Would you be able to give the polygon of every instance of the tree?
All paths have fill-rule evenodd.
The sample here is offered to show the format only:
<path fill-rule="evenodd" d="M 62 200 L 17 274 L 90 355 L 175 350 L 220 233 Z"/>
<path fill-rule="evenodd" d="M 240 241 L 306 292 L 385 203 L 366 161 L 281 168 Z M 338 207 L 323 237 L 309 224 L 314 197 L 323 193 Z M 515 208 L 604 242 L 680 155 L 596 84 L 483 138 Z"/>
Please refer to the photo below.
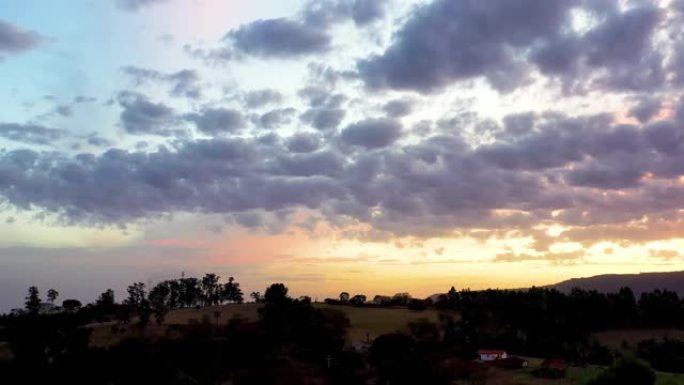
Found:
<path fill-rule="evenodd" d="M 67 299 L 62 302 L 62 308 L 68 312 L 72 312 L 78 310 L 82 305 L 80 301 L 75 299 Z"/>
<path fill-rule="evenodd" d="M 348 302 L 350 298 L 350 294 L 347 292 L 341 292 L 339 296 L 340 301 L 344 303 Z"/>
<path fill-rule="evenodd" d="M 367 301 L 367 297 L 365 295 L 361 294 L 356 294 L 358 295 L 355 295 L 350 299 L 348 301 L 351 305 L 356 306 L 363 306 L 363 304 Z"/>
<path fill-rule="evenodd" d="M 59 295 L 58 291 L 55 291 L 57 290 L 51 288 L 51 289 L 48 290 L 47 295 L 48 301 L 52 304 L 54 304 L 54 302 L 57 298 Z"/>
<path fill-rule="evenodd" d="M 260 292 L 256 292 L 256 291 L 250 293 L 250 297 L 253 299 L 255 303 L 261 303 L 263 302 L 263 298 Z"/>
<path fill-rule="evenodd" d="M 242 303 L 244 300 L 243 293 L 238 282 L 235 281 L 233 277 L 229 277 L 228 282 L 224 284 L 223 288 L 221 291 L 221 297 L 222 301 L 225 301 L 235 303 Z"/>
<path fill-rule="evenodd" d="M 217 275 L 212 273 L 208 273 L 201 279 L 200 284 L 202 291 L 202 296 L 205 306 L 209 306 L 218 304 L 220 297 L 220 290 L 219 281 L 220 277 Z"/>
<path fill-rule="evenodd" d="M 180 287 L 179 300 L 183 307 L 189 307 L 193 306 L 197 303 L 201 296 L 202 291 L 199 284 L 199 280 L 196 278 L 189 277 L 191 278 L 180 278 Z"/>
<path fill-rule="evenodd" d="M 164 281 L 156 285 L 150 292 L 148 297 L 151 307 L 151 309 L 155 317 L 157 324 L 161 325 L 168 311 L 169 307 L 169 301 L 171 290 L 169 281 Z"/>
<path fill-rule="evenodd" d="M 145 284 L 141 282 L 137 282 L 127 287 L 128 297 L 124 302 L 124 303 L 133 309 L 138 310 L 142 307 L 146 300 L 146 295 Z"/>
<path fill-rule="evenodd" d="M 114 306 L 115 302 L 115 294 L 113 290 L 108 288 L 105 292 L 101 293 L 97 300 L 96 301 L 96 305 L 102 307 L 106 308 L 110 308 Z"/>
<path fill-rule="evenodd" d="M 589 385 L 654 385 L 656 377 L 655 373 L 651 367 L 645 362 L 634 358 L 624 358 L 617 361 L 609 368 L 603 372 L 595 379 L 589 382 Z"/>
<path fill-rule="evenodd" d="M 28 290 L 28 294 L 26 298 L 25 306 L 27 310 L 31 313 L 36 313 L 40 310 L 41 300 L 39 294 L 38 288 L 35 286 L 31 286 Z"/>
<path fill-rule="evenodd" d="M 264 299 L 266 303 L 271 303 L 275 304 L 285 302 L 289 299 L 288 295 L 287 297 L 288 289 L 284 284 L 280 283 L 275 283 L 268 287 L 264 295 Z"/>

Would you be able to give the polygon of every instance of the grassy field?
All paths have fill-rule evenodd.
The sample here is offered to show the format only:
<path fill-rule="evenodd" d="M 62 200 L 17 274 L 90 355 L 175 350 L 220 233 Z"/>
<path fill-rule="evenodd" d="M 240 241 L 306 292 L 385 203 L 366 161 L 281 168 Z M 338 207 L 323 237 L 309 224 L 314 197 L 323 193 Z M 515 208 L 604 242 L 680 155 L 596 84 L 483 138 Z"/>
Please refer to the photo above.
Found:
<path fill-rule="evenodd" d="M 545 379 L 534 377 L 531 373 L 533 368 L 524 369 L 512 371 L 495 371 L 491 376 L 487 383 L 489 385 L 584 385 L 594 378 L 599 375 L 603 368 L 591 366 L 586 368 L 574 367 L 568 368 L 566 378 L 560 379 Z M 684 375 L 680 374 L 662 373 L 658 373 L 657 378 L 656 385 L 684 385 Z"/>
<path fill-rule="evenodd" d="M 322 304 L 317 304 L 316 307 L 321 308 L 332 308 L 344 311 L 350 320 L 351 326 L 348 335 L 349 342 L 353 342 L 365 341 L 368 337 L 372 340 L 379 335 L 399 331 L 407 331 L 407 323 L 422 319 L 426 319 L 432 322 L 437 323 L 439 319 L 439 314 L 436 310 L 412 311 L 405 308 L 360 308 L 345 306 L 333 306 Z"/>
<path fill-rule="evenodd" d="M 613 349 L 622 350 L 623 341 L 626 341 L 628 345 L 631 349 L 634 349 L 638 343 L 644 340 L 653 339 L 660 340 L 666 337 L 674 339 L 684 339 L 684 330 L 672 329 L 619 329 L 600 332 L 595 334 L 594 335 L 600 343 Z"/>
<path fill-rule="evenodd" d="M 153 320 L 143 333 L 133 326 L 128 326 L 125 330 L 114 333 L 112 327 L 116 325 L 116 322 L 89 325 L 93 331 L 91 335 L 91 345 L 96 346 L 108 346 L 116 343 L 126 337 L 142 335 L 151 338 L 169 335 L 169 325 L 185 325 L 197 322 L 201 322 L 203 318 L 207 318 L 213 323 L 226 324 L 231 318 L 238 317 L 247 321 L 256 321 L 258 316 L 257 312 L 260 305 L 250 304 L 205 307 L 200 309 L 179 309 L 169 312 L 163 325 L 157 325 Z M 347 306 L 332 306 L 324 304 L 315 304 L 314 306 L 321 309 L 335 309 L 345 312 L 350 320 L 350 329 L 348 335 L 349 342 L 353 344 L 364 341 L 368 338 L 373 339 L 379 335 L 399 331 L 407 331 L 407 323 L 424 318 L 432 322 L 437 322 L 440 314 L 435 310 L 413 311 L 403 308 L 359 308 Z M 216 312 L 220 312 L 219 319 L 215 317 Z"/>

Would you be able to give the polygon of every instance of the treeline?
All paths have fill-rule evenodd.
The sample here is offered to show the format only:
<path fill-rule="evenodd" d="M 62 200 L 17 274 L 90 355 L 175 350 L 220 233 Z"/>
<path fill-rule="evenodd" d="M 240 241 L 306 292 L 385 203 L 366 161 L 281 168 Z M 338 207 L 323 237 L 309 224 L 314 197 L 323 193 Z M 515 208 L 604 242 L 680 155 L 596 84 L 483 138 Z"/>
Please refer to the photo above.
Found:
<path fill-rule="evenodd" d="M 236 385 L 318 383 L 347 385 L 362 384 L 359 371 L 365 368 L 364 358 L 357 353 L 343 349 L 349 321 L 343 312 L 333 309 L 318 309 L 313 307 L 309 298 L 294 299 L 289 296 L 287 287 L 282 284 L 274 284 L 266 288 L 256 322 L 233 318 L 221 324 L 204 319 L 199 323 L 184 325 L 173 325 L 174 336 L 162 335 L 157 338 L 150 338 L 144 334 L 138 334 L 106 348 L 94 347 L 89 344 L 90 327 L 86 307 L 78 311 L 50 314 L 28 313 L 16 316 L 0 317 L 0 340 L 9 342 L 13 357 L 10 361 L 0 361 L 0 384 L 32 384 L 59 383 L 95 385 L 138 384 L 177 384 L 181 385 L 231 383 Z M 116 304 L 109 294 L 91 306 L 132 306 L 141 292 L 141 285 L 134 284 L 124 304 Z M 177 306 L 208 305 L 222 301 L 221 296 L 213 297 L 203 288 L 204 294 L 196 301 L 179 302 Z M 148 302 L 154 287 L 145 298 Z"/>
<path fill-rule="evenodd" d="M 439 297 L 434 306 L 439 309 L 451 309 L 459 312 L 460 318 L 446 329 L 446 338 L 469 349 L 485 346 L 495 346 L 522 354 L 544 357 L 561 356 L 579 363 L 588 362 L 607 365 L 613 358 L 611 352 L 588 338 L 592 333 L 602 330 L 628 327 L 677 328 L 684 327 L 684 301 L 675 293 L 664 289 L 642 294 L 638 301 L 630 288 L 622 288 L 619 292 L 606 294 L 591 290 L 574 289 L 566 294 L 554 289 L 534 288 L 527 290 L 514 290 L 456 291 L 453 287 L 448 293 Z"/>
<path fill-rule="evenodd" d="M 135 282 L 127 287 L 127 297 L 120 303 L 116 302 L 115 293 L 112 289 L 108 289 L 99 295 L 96 301 L 83 307 L 80 301 L 73 299 L 64 300 L 61 308 L 53 305 L 59 294 L 55 289 L 48 290 L 47 295 L 48 302 L 43 302 L 37 287 L 31 286 L 25 299 L 25 311 L 14 311 L 15 314 L 53 314 L 61 311 L 70 312 L 79 312 L 83 317 L 99 322 L 111 320 L 117 320 L 127 323 L 136 315 L 139 324 L 146 325 L 153 316 L 160 325 L 170 309 L 204 306 L 210 306 L 231 303 L 244 303 L 244 295 L 239 284 L 232 276 L 224 283 L 220 283 L 221 277 L 213 273 L 207 273 L 201 278 L 189 277 L 167 280 L 158 283 L 149 290 L 143 282 Z M 262 296 L 258 293 L 252 293 L 252 297 L 258 302 Z"/>

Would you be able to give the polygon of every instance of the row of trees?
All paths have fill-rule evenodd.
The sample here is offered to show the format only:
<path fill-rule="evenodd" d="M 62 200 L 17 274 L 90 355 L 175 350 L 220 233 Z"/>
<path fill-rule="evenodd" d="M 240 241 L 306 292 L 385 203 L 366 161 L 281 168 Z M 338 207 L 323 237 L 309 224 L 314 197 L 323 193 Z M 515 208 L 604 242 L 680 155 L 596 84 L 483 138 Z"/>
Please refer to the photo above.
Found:
<path fill-rule="evenodd" d="M 446 328 L 446 338 L 472 350 L 482 346 L 496 346 L 523 354 L 538 356 L 561 355 L 567 358 L 581 362 L 605 363 L 611 360 L 610 353 L 590 341 L 589 336 L 594 332 L 602 330 L 627 327 L 684 327 L 684 302 L 676 293 L 660 289 L 649 293 L 643 293 L 638 301 L 630 288 L 623 288 L 616 293 L 600 293 L 594 290 L 573 289 L 569 294 L 554 289 L 534 288 L 527 290 L 513 290 L 457 291 L 452 288 L 448 293 L 439 297 L 434 306 L 441 309 L 452 309 L 459 312 L 461 318 Z"/>
<path fill-rule="evenodd" d="M 159 324 L 170 309 L 216 305 L 228 303 L 243 303 L 244 296 L 239 284 L 232 276 L 224 283 L 220 282 L 221 277 L 212 273 L 207 273 L 201 278 L 189 277 L 167 280 L 158 283 L 149 290 L 143 282 L 137 282 L 127 286 L 127 296 L 119 305 L 115 299 L 115 294 L 112 289 L 108 289 L 99 296 L 94 304 L 89 305 L 83 310 L 91 317 L 98 321 L 102 321 L 108 318 L 115 317 L 123 321 L 128 321 L 134 315 L 139 316 L 140 324 L 146 324 L 153 314 Z M 31 286 L 28 291 L 25 303 L 26 311 L 30 314 L 37 314 L 43 304 L 37 287 Z M 72 310 L 81 306 L 80 302 L 76 300 L 64 300 L 63 307 L 67 310 Z M 49 289 L 47 295 L 48 300 L 51 306 L 59 295 L 55 289 Z M 260 299 L 258 294 L 252 297 Z"/>

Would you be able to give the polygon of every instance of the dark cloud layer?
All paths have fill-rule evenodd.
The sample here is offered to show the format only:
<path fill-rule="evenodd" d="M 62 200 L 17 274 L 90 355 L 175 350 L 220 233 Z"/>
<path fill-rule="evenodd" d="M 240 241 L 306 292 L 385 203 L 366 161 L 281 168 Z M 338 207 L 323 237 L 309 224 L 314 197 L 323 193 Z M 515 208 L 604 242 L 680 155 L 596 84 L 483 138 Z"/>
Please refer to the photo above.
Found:
<path fill-rule="evenodd" d="M 137 90 L 120 92 L 113 102 L 120 107 L 120 126 L 131 136 L 158 135 L 134 150 L 111 148 L 108 140 L 96 135 L 80 137 L 103 153 L 62 154 L 31 149 L 0 151 L 0 196 L 14 206 L 56 214 L 69 223 L 125 224 L 178 212 L 223 214 L 243 226 L 264 226 L 269 217 L 307 207 L 331 225 L 348 231 L 343 235 L 375 240 L 394 235 L 420 236 L 529 237 L 533 252 L 499 254 L 496 261 L 553 260 L 561 264 L 582 261 L 584 253 L 554 253 L 548 250 L 555 241 L 577 242 L 586 247 L 600 241 L 637 242 L 681 236 L 684 218 L 680 211 L 684 193 L 684 104 L 677 93 L 684 82 L 683 16 L 646 1 L 534 0 L 433 0 L 415 8 L 403 18 L 383 50 L 364 58 L 353 58 L 348 68 L 334 68 L 327 62 L 337 25 L 361 28 L 385 17 L 387 3 L 367 0 L 309 2 L 304 10 L 289 18 L 256 20 L 230 31 L 223 40 L 221 59 L 250 56 L 254 59 L 301 59 L 309 74 L 295 95 L 273 89 L 236 90 L 229 107 L 203 94 L 200 73 L 189 69 L 169 73 L 138 67 L 122 68 Z M 551 86 L 550 97 L 591 95 L 581 102 L 602 103 L 601 92 L 623 101 L 620 113 L 573 115 L 557 111 L 521 111 L 493 121 L 467 110 L 446 116 L 423 117 L 417 106 L 430 106 L 431 95 L 455 84 L 469 86 L 482 79 L 501 94 L 503 106 L 526 96 L 525 92 L 506 94 L 528 85 Z M 0 123 L 0 136 L 20 143 L 49 144 L 64 137 L 64 132 L 36 124 Z M 39 44 L 26 39 L 21 30 L 0 25 L 0 54 L 20 52 Z M 151 81 L 173 96 L 189 99 L 161 102 L 140 92 Z M 121 1 L 131 11 L 157 1 Z M 544 226 L 563 225 L 559 235 L 545 234 Z M 585 27 L 575 29 L 578 15 L 588 15 Z M 348 230 L 348 224 L 367 224 L 371 230 Z M 178 128 L 192 128 L 187 135 L 172 136 Z M 297 110 L 281 103 L 298 98 Z M 319 64 L 308 63 L 314 55 Z"/>
<path fill-rule="evenodd" d="M 402 125 L 391 119 L 367 119 L 348 126 L 327 142 L 317 133 L 300 133 L 283 139 L 274 134 L 246 138 L 230 137 L 181 141 L 153 152 L 112 149 L 100 155 L 84 154 L 70 156 L 26 150 L 6 151 L 0 154 L 0 194 L 10 203 L 21 208 L 31 207 L 55 213 L 70 221 L 120 224 L 180 211 L 235 214 L 256 210 L 275 211 L 306 207 L 318 211 L 333 225 L 351 219 L 370 224 L 375 232 L 399 235 L 434 236 L 479 229 L 493 235 L 501 230 L 535 238 L 542 253 L 529 258 L 572 259 L 546 253 L 550 238 L 531 229 L 535 225 L 554 223 L 572 227 L 555 238 L 590 245 L 601 240 L 637 242 L 675 233 L 683 220 L 678 212 L 684 189 L 677 177 L 684 174 L 684 126 L 680 120 L 658 121 L 637 126 L 614 123 L 610 115 L 570 116 L 554 112 L 510 115 L 502 126 L 492 127 L 495 143 L 474 147 L 458 134 L 436 133 L 401 143 Z M 650 228 L 645 232 L 631 226 L 648 216 Z M 500 259 L 509 260 L 529 257 L 513 256 Z"/>
<path fill-rule="evenodd" d="M 599 7 L 596 3 L 571 0 L 551 1 L 536 0 L 526 1 L 462 1 L 436 0 L 418 8 L 394 36 L 393 42 L 384 53 L 358 61 L 359 74 L 367 86 L 377 89 L 387 88 L 413 90 L 428 93 L 441 90 L 455 82 L 483 77 L 495 89 L 506 92 L 527 84 L 531 73 L 535 69 L 548 76 L 562 80 L 565 91 L 583 90 L 588 87 L 630 90 L 643 90 L 652 89 L 662 84 L 666 77 L 663 62 L 664 56 L 653 47 L 652 39 L 656 28 L 663 19 L 664 11 L 653 5 L 645 4 L 622 10 L 615 7 Z M 571 27 L 572 10 L 580 8 L 593 14 L 600 22 L 586 33 L 575 32 Z"/>

